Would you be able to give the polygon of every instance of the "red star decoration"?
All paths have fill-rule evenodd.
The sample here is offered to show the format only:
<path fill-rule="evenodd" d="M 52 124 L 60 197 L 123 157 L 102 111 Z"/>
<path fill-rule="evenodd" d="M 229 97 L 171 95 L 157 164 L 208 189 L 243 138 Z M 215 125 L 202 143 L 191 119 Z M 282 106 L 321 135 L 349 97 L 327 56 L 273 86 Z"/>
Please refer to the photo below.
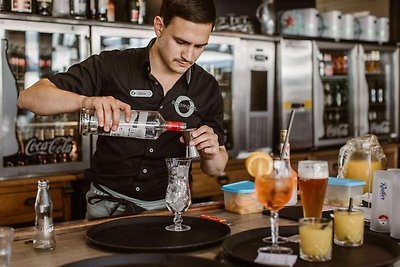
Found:
<path fill-rule="evenodd" d="M 294 25 L 295 21 L 293 17 L 289 15 L 285 20 L 284 18 L 285 25 L 288 26 Z"/>

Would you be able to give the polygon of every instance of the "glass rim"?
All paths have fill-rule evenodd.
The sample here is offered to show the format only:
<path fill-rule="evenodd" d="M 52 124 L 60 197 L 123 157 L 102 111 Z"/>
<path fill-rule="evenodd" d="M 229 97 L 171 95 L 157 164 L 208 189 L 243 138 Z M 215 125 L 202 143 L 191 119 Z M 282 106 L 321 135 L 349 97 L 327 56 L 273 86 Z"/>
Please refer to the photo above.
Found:
<path fill-rule="evenodd" d="M 300 160 L 298 163 L 298 165 L 303 164 L 301 165 L 306 164 L 321 164 L 325 165 L 325 163 L 328 167 L 328 161 L 324 160 Z"/>
<path fill-rule="evenodd" d="M 323 224 L 327 223 L 331 223 L 332 221 L 332 219 L 330 218 L 320 217 L 322 218 L 318 217 L 304 217 L 299 219 L 299 223 L 303 223 L 303 224 L 307 222 L 316 223 L 323 223 Z"/>
<path fill-rule="evenodd" d="M 182 162 L 186 161 L 190 161 L 192 160 L 191 158 L 181 157 L 178 157 L 174 158 L 165 158 L 165 161 L 182 161 Z"/>

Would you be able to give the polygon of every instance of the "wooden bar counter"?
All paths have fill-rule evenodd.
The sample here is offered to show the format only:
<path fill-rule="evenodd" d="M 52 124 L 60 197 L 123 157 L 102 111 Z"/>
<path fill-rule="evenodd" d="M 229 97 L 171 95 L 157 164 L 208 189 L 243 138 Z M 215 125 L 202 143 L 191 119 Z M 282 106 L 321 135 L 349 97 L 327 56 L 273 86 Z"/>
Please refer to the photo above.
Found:
<path fill-rule="evenodd" d="M 120 254 L 117 252 L 109 251 L 95 247 L 87 243 L 85 235 L 87 229 L 100 223 L 112 220 L 119 219 L 120 218 L 113 218 L 93 220 L 83 220 L 57 224 L 55 225 L 56 241 L 56 248 L 52 251 L 35 251 L 30 241 L 33 236 L 33 227 L 16 229 L 12 252 L 11 267 L 33 267 L 37 266 L 44 267 L 52 267 L 91 258 Z M 231 233 L 232 234 L 255 228 L 266 227 L 269 223 L 269 217 L 260 213 L 241 215 L 225 211 L 222 202 L 210 202 L 201 204 L 193 204 L 191 208 L 184 214 L 188 216 L 198 217 L 203 214 L 206 214 L 225 219 L 230 223 Z M 222 245 L 218 245 L 213 247 L 201 250 L 185 253 L 186 254 L 211 259 L 215 258 L 222 249 Z M 172 216 L 167 210 L 156 212 L 150 212 L 135 216 L 142 216 L 165 215 Z M 280 225 L 296 225 L 296 222 L 283 219 L 280 219 Z M 396 262 L 395 267 L 400 267 L 400 262 Z"/>

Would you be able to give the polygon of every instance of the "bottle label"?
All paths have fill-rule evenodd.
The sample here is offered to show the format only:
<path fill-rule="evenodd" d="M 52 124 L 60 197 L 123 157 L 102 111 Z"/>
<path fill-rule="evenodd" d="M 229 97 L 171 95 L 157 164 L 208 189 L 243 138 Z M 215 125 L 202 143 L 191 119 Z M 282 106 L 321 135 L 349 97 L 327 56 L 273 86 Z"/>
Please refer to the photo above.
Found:
<path fill-rule="evenodd" d="M 146 135 L 146 125 L 149 114 L 149 112 L 147 111 L 142 111 L 138 112 L 133 110 L 130 122 L 126 123 L 124 118 L 124 114 L 121 114 L 121 117 L 119 125 L 117 130 L 115 131 L 110 131 L 108 135 L 110 136 L 131 137 L 142 139 L 145 139 Z"/>
<path fill-rule="evenodd" d="M 11 11 L 16 12 L 23 12 L 32 13 L 32 2 L 31 0 L 27 1 L 21 0 L 14 0 L 13 2 L 12 0 Z"/>
<path fill-rule="evenodd" d="M 42 228 L 42 230 L 41 230 L 44 234 L 48 234 L 53 232 L 54 229 L 53 224 L 45 224 Z"/>

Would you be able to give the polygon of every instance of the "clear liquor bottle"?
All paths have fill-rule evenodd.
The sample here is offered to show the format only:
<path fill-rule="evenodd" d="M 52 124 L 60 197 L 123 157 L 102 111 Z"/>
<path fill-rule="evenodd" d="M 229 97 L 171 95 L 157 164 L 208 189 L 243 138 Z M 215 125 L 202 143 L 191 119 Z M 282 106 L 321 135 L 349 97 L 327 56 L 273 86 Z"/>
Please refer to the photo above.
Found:
<path fill-rule="evenodd" d="M 36 213 L 35 222 L 35 235 L 33 241 L 33 248 L 40 250 L 53 250 L 55 247 L 55 242 L 52 213 L 53 206 L 50 194 L 49 193 L 49 180 L 38 180 L 38 189 L 35 204 L 35 215 Z"/>
<path fill-rule="evenodd" d="M 131 110 L 132 115 L 129 122 L 125 122 L 125 117 L 123 113 L 121 113 L 118 129 L 114 131 L 113 130 L 107 131 L 109 132 L 104 131 L 103 127 L 99 127 L 97 117 L 94 109 L 82 108 L 80 116 L 80 133 L 84 135 L 90 134 L 99 135 L 123 137 L 142 139 L 149 139 L 153 140 L 157 139 L 160 135 L 166 131 L 172 131 L 179 132 L 185 130 L 187 127 L 185 122 L 174 122 L 165 120 L 158 111 Z"/>
<path fill-rule="evenodd" d="M 291 167 L 290 160 L 290 143 L 287 144 L 286 149 L 286 153 L 283 153 L 283 149 L 285 140 L 287 135 L 287 129 L 281 129 L 280 134 L 280 153 L 281 159 L 283 159 L 288 160 L 289 166 L 291 171 L 292 177 L 293 188 L 292 195 L 289 201 L 286 205 L 287 206 L 295 206 L 297 203 L 297 192 L 298 176 L 296 171 Z"/>

